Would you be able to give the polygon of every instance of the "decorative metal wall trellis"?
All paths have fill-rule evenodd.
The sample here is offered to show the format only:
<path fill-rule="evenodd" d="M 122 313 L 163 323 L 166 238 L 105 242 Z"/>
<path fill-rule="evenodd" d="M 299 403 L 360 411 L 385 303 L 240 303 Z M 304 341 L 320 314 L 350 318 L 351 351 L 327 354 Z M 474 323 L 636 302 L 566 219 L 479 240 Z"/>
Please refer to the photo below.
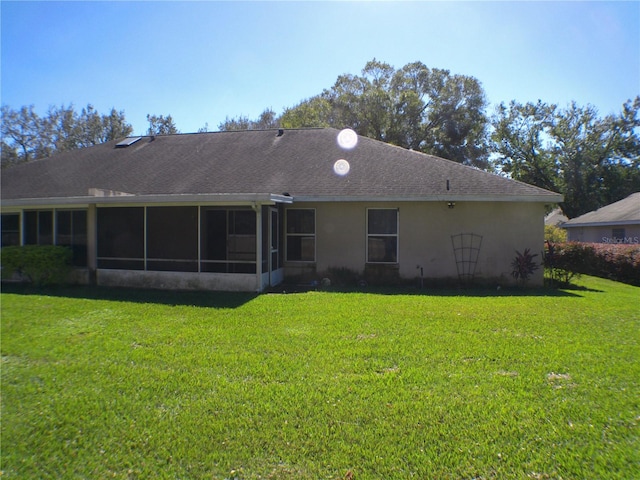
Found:
<path fill-rule="evenodd" d="M 471 233 L 460 233 L 462 234 L 452 235 L 451 237 L 459 280 L 464 283 L 469 283 L 473 281 L 480 251 L 483 237 L 479 235 Z"/>

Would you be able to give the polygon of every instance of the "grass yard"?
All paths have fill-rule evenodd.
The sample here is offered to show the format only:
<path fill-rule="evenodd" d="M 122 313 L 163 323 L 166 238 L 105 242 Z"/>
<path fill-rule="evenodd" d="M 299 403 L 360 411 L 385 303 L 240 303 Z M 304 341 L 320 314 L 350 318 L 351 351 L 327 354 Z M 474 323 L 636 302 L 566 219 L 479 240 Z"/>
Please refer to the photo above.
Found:
<path fill-rule="evenodd" d="M 631 479 L 640 477 L 640 288 L 584 276 L 579 290 L 522 292 L 518 291 L 437 291 L 268 294 L 261 295 L 118 291 L 83 288 L 42 291 L 6 288 L 1 297 L 2 408 L 1 467 L 3 478 L 174 479 Z"/>

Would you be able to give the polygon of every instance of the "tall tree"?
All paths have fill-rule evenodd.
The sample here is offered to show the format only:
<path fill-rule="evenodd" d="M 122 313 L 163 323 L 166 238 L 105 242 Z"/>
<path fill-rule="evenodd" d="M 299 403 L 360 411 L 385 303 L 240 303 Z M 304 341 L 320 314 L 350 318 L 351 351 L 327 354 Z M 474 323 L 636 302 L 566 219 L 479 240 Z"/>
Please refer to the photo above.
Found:
<path fill-rule="evenodd" d="M 166 135 L 180 133 L 176 126 L 173 120 L 171 114 L 165 117 L 162 115 L 153 115 L 147 114 L 147 120 L 149 123 L 148 135 Z"/>
<path fill-rule="evenodd" d="M 640 191 L 640 116 L 640 96 L 623 104 L 622 114 L 600 117 L 593 106 L 580 107 L 574 101 L 565 110 L 542 102 L 522 104 L 512 102 L 507 106 L 501 104 L 493 118 L 494 131 L 492 137 L 502 171 L 514 178 L 562 193 L 565 198 L 561 207 L 567 217 L 572 218 L 623 198 L 636 191 Z"/>
<path fill-rule="evenodd" d="M 410 63 L 398 70 L 385 63 L 374 59 L 366 64 L 361 75 L 340 75 L 333 87 L 285 111 L 281 118 L 282 125 L 287 127 L 330 126 L 341 128 L 348 126 L 356 130 L 359 134 L 408 148 L 445 157 L 458 162 L 489 169 L 487 128 L 488 120 L 485 114 L 486 100 L 481 84 L 475 78 L 462 75 L 452 75 L 448 70 L 430 69 L 420 62 Z"/>
<path fill-rule="evenodd" d="M 45 116 L 40 117 L 35 111 L 33 106 L 23 107 L 16 111 L 6 105 L 2 105 L 2 167 L 49 156 L 54 153 L 88 146 L 128 136 L 134 129 L 127 123 L 123 111 L 116 111 L 113 107 L 109 115 L 100 115 L 90 103 L 79 113 L 71 106 L 50 107 Z"/>
<path fill-rule="evenodd" d="M 360 75 L 346 74 L 339 76 L 333 86 L 291 108 L 286 108 L 279 118 L 268 108 L 256 121 L 244 116 L 228 118 L 219 125 L 220 130 L 239 130 L 281 127 L 288 128 L 321 127 L 352 128 L 361 135 L 486 169 L 490 168 L 487 127 L 488 119 L 485 114 L 486 99 L 480 82 L 471 76 L 453 75 L 447 70 L 431 69 L 419 62 L 410 63 L 398 70 L 386 63 L 374 59 L 366 64 Z"/>

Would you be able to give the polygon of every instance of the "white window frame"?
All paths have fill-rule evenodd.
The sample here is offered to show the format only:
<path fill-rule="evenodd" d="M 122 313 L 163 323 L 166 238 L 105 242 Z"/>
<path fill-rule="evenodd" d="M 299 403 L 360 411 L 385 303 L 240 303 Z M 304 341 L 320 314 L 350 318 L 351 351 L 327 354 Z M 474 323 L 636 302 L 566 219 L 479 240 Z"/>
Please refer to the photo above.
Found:
<path fill-rule="evenodd" d="M 366 264 L 376 264 L 397 265 L 399 262 L 399 248 L 400 244 L 399 233 L 399 225 L 400 219 L 399 208 L 395 207 L 388 208 L 382 207 L 372 207 L 366 209 L 366 240 L 365 238 L 366 246 Z M 396 244 L 395 261 L 387 262 L 389 261 L 373 261 L 370 259 L 369 242 L 370 237 L 392 237 L 396 238 Z M 373 210 L 378 210 L 382 211 L 391 210 L 396 212 L 396 234 L 369 233 L 369 212 Z"/>
<path fill-rule="evenodd" d="M 317 213 L 316 208 L 307 208 L 302 207 L 298 208 L 289 208 L 285 210 L 285 261 L 293 263 L 315 263 L 317 258 Z M 311 260 L 302 260 L 290 259 L 288 255 L 289 251 L 288 246 L 290 237 L 313 237 L 314 242 L 313 259 Z M 300 211 L 304 210 L 313 212 L 313 234 L 309 233 L 288 233 L 288 212 L 296 210 Z"/>

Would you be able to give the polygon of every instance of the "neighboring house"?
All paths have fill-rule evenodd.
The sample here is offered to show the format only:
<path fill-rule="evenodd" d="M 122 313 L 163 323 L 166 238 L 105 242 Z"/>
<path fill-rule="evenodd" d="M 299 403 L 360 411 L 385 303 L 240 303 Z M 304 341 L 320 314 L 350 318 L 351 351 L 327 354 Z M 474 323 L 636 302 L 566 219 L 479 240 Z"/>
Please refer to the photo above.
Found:
<path fill-rule="evenodd" d="M 569 241 L 597 243 L 636 244 L 640 244 L 640 192 L 631 195 L 624 199 L 567 221 L 561 226 L 567 230 Z"/>
<path fill-rule="evenodd" d="M 555 226 L 559 227 L 569 219 L 565 216 L 562 211 L 559 207 L 554 209 L 546 216 L 544 221 L 546 226 Z"/>
<path fill-rule="evenodd" d="M 102 285 L 135 286 L 162 288 L 261 291 L 286 279 L 304 281 L 320 279 L 335 269 L 351 272 L 371 282 L 381 279 L 465 279 L 509 283 L 516 250 L 543 250 L 545 205 L 561 202 L 561 195 L 439 158 L 357 136 L 354 132 L 327 128 L 205 133 L 130 138 L 67 152 L 2 171 L 2 242 L 6 244 L 59 244 L 73 247 L 75 264 L 84 271 L 84 280 Z M 541 285 L 543 272 L 538 270 L 530 284 Z"/>

